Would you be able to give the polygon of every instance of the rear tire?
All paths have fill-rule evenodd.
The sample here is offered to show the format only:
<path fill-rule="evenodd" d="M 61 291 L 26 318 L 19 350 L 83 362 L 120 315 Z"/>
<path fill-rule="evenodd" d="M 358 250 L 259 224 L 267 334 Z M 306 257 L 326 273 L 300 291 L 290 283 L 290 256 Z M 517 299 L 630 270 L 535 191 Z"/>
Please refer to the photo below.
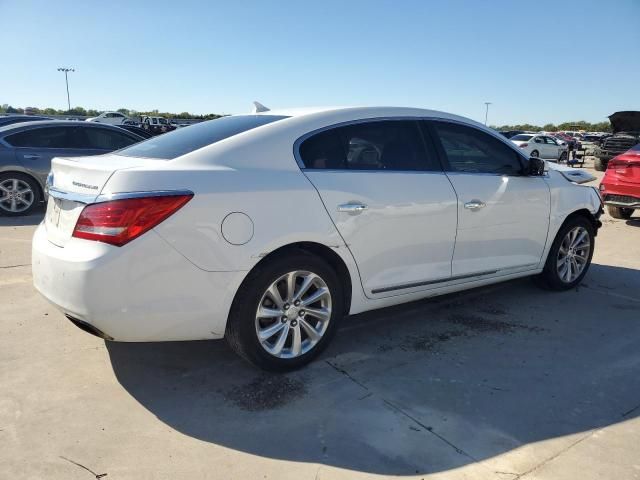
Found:
<path fill-rule="evenodd" d="M 276 371 L 286 371 L 300 368 L 308 363 L 324 350 L 335 333 L 344 311 L 344 297 L 341 284 L 335 271 L 319 257 L 301 250 L 276 256 L 252 271 L 239 288 L 231 308 L 225 334 L 228 343 L 235 352 L 252 364 L 265 370 Z M 312 285 L 298 297 L 303 301 L 294 304 L 296 294 L 300 293 L 307 278 Z M 329 289 L 318 301 L 304 305 L 314 294 Z M 289 294 L 288 281 L 292 274 L 293 294 Z M 281 298 L 274 301 L 273 286 Z M 268 316 L 262 316 L 259 312 L 268 312 Z M 274 331 L 269 337 L 267 331 Z M 317 316 L 321 312 L 324 318 Z"/>
<path fill-rule="evenodd" d="M 532 157 L 537 157 L 535 158 L 539 157 L 539 152 L 537 150 L 533 150 L 530 155 Z"/>
<path fill-rule="evenodd" d="M 630 208 L 619 207 L 615 206 L 609 205 L 608 204 L 607 209 L 610 216 L 617 219 L 630 219 L 633 214 L 634 209 Z"/>
<path fill-rule="evenodd" d="M 31 214 L 36 207 L 41 203 L 41 197 L 40 186 L 34 178 L 28 175 L 18 172 L 8 172 L 0 174 L 0 215 L 9 216 L 23 216 Z"/>
<path fill-rule="evenodd" d="M 577 215 L 567 219 L 557 234 L 549 252 L 543 272 L 535 278 L 541 287 L 551 290 L 561 291 L 573 288 L 580 283 L 588 271 L 593 254 L 595 243 L 595 230 L 593 225 L 585 216 Z"/>

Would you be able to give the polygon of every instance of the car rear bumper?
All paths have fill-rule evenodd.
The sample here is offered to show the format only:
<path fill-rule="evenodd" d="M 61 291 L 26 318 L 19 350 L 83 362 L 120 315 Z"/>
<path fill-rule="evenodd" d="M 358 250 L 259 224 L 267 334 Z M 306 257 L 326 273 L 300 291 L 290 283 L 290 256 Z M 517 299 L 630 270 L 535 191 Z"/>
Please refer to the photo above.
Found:
<path fill-rule="evenodd" d="M 618 180 L 608 175 L 603 180 L 601 187 L 601 192 L 604 204 L 609 205 L 627 208 L 640 208 L 640 184 Z"/>
<path fill-rule="evenodd" d="M 193 265 L 155 233 L 151 231 L 123 247 L 116 247 L 102 243 L 72 238 L 63 249 L 48 241 L 45 226 L 41 223 L 34 236 L 32 246 L 32 264 L 34 285 L 41 294 L 77 324 L 83 324 L 85 331 L 95 329 L 104 338 L 120 341 L 152 341 L 191 340 L 221 338 L 224 334 L 228 312 L 236 290 L 247 272 L 206 272 Z"/>

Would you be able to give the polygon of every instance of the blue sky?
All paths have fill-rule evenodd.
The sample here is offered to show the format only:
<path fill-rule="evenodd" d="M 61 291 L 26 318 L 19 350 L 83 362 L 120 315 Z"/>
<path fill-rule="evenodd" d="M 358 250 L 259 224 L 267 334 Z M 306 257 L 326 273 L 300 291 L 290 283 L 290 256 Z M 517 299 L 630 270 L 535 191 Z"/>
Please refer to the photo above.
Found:
<path fill-rule="evenodd" d="M 4 45 L 0 79 L 0 104 L 63 108 L 67 107 L 63 75 L 55 70 L 61 65 L 77 68 L 70 76 L 71 103 L 89 108 L 108 109 L 124 108 L 199 113 L 240 113 L 248 111 L 253 99 L 272 107 L 327 105 L 399 105 L 439 109 L 484 120 L 484 101 L 491 101 L 489 124 L 530 122 L 536 124 L 575 120 L 602 121 L 615 110 L 640 108 L 640 0 L 596 1 L 494 1 L 430 0 L 214 1 L 65 1 L 0 0 L 0 45 Z"/>

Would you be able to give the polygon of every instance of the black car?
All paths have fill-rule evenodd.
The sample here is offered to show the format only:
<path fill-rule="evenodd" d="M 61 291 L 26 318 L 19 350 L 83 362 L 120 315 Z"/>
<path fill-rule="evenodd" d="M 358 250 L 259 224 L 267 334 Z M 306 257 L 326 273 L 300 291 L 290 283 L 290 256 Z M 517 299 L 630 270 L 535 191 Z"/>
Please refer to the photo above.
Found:
<path fill-rule="evenodd" d="M 0 127 L 22 122 L 38 121 L 43 120 L 53 120 L 52 118 L 43 116 L 27 115 L 8 115 L 4 116 L 0 116 Z"/>
<path fill-rule="evenodd" d="M 128 124 L 120 124 L 122 125 L 117 125 L 118 128 L 121 128 L 133 133 L 134 133 L 146 139 L 153 137 L 153 135 L 139 126 Z"/>

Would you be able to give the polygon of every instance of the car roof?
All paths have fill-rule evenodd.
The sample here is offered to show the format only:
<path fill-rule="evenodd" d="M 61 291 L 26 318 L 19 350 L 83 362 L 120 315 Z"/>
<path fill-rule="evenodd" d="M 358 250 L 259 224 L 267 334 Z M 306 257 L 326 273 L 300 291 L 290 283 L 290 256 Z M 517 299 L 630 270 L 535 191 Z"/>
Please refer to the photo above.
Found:
<path fill-rule="evenodd" d="M 113 128 L 113 126 L 105 124 L 70 120 L 38 120 L 40 121 L 21 122 L 0 127 L 0 133 L 4 133 L 8 131 L 23 129 L 27 129 L 35 126 L 39 127 L 56 126 L 70 126 L 86 128 Z"/>

